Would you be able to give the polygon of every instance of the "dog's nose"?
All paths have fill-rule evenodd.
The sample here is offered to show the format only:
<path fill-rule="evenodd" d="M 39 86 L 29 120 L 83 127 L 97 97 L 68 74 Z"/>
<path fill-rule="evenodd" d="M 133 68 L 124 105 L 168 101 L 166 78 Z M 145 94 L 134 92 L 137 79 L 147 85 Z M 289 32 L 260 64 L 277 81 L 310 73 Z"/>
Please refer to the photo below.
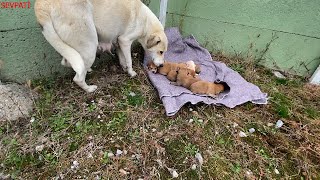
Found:
<path fill-rule="evenodd" d="M 159 67 L 163 67 L 163 64 L 160 64 Z"/>

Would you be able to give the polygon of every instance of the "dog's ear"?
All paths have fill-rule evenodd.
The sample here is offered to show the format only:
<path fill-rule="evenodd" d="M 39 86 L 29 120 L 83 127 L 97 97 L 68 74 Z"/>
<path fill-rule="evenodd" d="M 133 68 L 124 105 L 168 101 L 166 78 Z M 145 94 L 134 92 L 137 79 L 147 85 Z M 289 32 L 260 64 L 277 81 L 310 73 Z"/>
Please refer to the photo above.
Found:
<path fill-rule="evenodd" d="M 160 37 L 156 35 L 152 35 L 148 38 L 147 43 L 147 47 L 146 45 L 147 49 L 149 49 L 156 45 L 160 43 L 161 41 Z"/>

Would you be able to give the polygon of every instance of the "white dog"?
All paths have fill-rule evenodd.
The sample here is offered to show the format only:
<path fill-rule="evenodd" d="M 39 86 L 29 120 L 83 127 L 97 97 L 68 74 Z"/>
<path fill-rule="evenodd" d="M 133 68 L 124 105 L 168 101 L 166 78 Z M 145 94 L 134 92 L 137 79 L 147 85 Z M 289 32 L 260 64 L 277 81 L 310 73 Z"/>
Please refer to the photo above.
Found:
<path fill-rule="evenodd" d="M 168 42 L 163 27 L 157 18 L 148 7 L 139 0 L 36 0 L 35 7 L 35 12 L 37 20 L 43 29 L 42 32 L 47 41 L 63 56 L 62 64 L 66 66 L 71 66 L 76 73 L 73 80 L 83 89 L 88 92 L 92 92 L 96 90 L 97 86 L 93 85 L 87 85 L 85 81 L 86 73 L 90 71 L 96 55 L 97 47 L 104 50 L 110 50 L 112 42 L 118 41 L 120 48 L 116 49 L 121 65 L 133 78 L 136 74 L 132 67 L 131 48 L 133 41 L 138 40 L 145 50 L 149 52 L 155 65 L 160 66 L 163 64 L 164 52 L 167 51 Z"/>

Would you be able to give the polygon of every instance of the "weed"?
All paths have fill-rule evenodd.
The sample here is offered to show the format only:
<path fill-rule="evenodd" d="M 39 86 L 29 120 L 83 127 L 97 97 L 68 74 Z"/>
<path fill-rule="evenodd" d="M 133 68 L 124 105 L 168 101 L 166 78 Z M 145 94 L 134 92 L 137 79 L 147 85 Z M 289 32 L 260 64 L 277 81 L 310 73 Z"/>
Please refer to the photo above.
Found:
<path fill-rule="evenodd" d="M 184 152 L 189 155 L 192 156 L 194 156 L 198 151 L 199 153 L 199 150 L 196 146 L 196 145 L 189 143 L 184 147 Z"/>

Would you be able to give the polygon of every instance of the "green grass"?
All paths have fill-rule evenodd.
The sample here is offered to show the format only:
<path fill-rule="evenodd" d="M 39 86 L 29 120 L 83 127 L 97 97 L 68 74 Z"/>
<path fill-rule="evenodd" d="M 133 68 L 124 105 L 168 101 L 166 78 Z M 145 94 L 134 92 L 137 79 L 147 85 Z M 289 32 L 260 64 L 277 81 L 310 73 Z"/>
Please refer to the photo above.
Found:
<path fill-rule="evenodd" d="M 94 93 L 86 94 L 71 81 L 72 77 L 36 81 L 32 83 L 32 87 L 38 89 L 39 97 L 35 102 L 35 108 L 32 114 L 35 122 L 30 123 L 30 118 L 24 119 L 14 122 L 1 122 L 0 131 L 1 142 L 0 160 L 3 166 L 0 173 L 10 174 L 12 178 L 35 179 L 52 179 L 61 175 L 66 179 L 93 179 L 97 177 L 115 179 L 136 179 L 145 177 L 151 179 L 169 179 L 173 178 L 167 168 L 174 168 L 179 174 L 179 178 L 188 179 L 320 179 L 320 155 L 318 150 L 320 143 L 318 136 L 320 129 L 320 89 L 309 85 L 302 79 L 298 77 L 292 77 L 285 79 L 279 79 L 273 76 L 271 71 L 238 57 L 228 58 L 218 54 L 218 59 L 224 62 L 242 75 L 247 80 L 259 86 L 270 97 L 268 105 L 255 105 L 250 102 L 232 109 L 221 106 L 210 106 L 202 104 L 195 105 L 187 104 L 173 117 L 166 117 L 164 109 L 155 89 L 150 84 L 140 64 L 135 64 L 138 74 L 137 78 L 131 78 L 121 71 L 115 72 L 109 67 L 118 66 L 113 62 L 107 62 L 93 73 L 88 76 L 87 81 L 91 84 L 97 84 L 100 88 Z M 200 168 L 195 156 L 197 152 L 203 156 L 204 163 Z M 277 130 L 274 125 L 279 118 L 284 122 L 284 126 Z M 119 156 L 108 157 L 109 152 L 116 154 L 116 150 L 122 150 L 123 154 Z M 72 162 L 76 160 L 80 163 L 78 169 L 71 169 Z M 239 131 L 247 132 L 248 137 L 240 138 Z M 124 176 L 120 172 L 121 168 L 130 173 Z M 43 145 L 43 151 L 35 150 L 38 145 Z M 255 132 L 251 134 L 247 131 L 251 128 L 255 128 Z M 191 169 L 192 165 L 198 165 L 195 170 Z M 279 171 L 279 175 L 275 174 L 275 169 Z"/>

